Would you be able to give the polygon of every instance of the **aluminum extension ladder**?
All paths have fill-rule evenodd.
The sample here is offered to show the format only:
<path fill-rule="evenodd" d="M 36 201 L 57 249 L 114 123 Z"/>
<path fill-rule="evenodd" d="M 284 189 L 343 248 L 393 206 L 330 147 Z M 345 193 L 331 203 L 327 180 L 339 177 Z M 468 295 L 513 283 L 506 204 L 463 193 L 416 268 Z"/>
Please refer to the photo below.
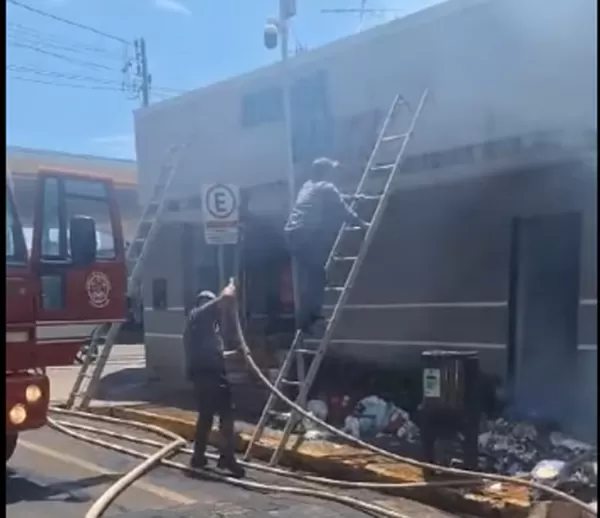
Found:
<path fill-rule="evenodd" d="M 309 391 L 316 377 L 319 368 L 324 358 L 337 324 L 369 247 L 380 223 L 391 191 L 391 186 L 417 121 L 427 98 L 427 89 L 422 94 L 418 105 L 412 116 L 407 131 L 399 134 L 391 134 L 401 108 L 408 105 L 400 95 L 396 96 L 385 119 L 365 169 L 355 191 L 350 205 L 354 208 L 358 200 L 370 199 L 375 200 L 377 204 L 369 226 L 365 233 L 357 255 L 345 257 L 339 253 L 344 236 L 350 232 L 362 231 L 361 227 L 350 226 L 344 223 L 341 228 L 334 243 L 326 264 L 326 272 L 331 273 L 331 267 L 340 262 L 350 263 L 350 268 L 342 285 L 326 287 L 326 295 L 338 296 L 331 316 L 328 320 L 324 333 L 317 347 L 313 349 L 304 346 L 304 332 L 297 330 L 294 339 L 275 380 L 274 385 L 280 390 L 287 386 L 299 387 L 295 402 L 305 408 Z M 266 403 L 261 416 L 246 450 L 244 458 L 249 460 L 254 445 L 262 438 L 266 426 L 270 417 L 283 414 L 273 409 L 278 397 L 271 393 Z M 299 420 L 299 414 L 293 410 L 287 418 L 281 439 L 270 460 L 270 466 L 276 465 L 289 440 L 291 434 Z M 378 166 L 378 158 L 385 143 L 401 143 L 394 162 Z M 375 176 L 383 181 L 383 189 L 376 195 L 367 195 L 369 182 Z M 291 368 L 296 363 L 297 380 L 288 379 Z M 305 357 L 312 358 L 308 372 L 306 372 Z"/>
<path fill-rule="evenodd" d="M 174 155 L 179 150 L 179 146 L 174 146 L 170 151 L 166 166 L 161 169 L 156 182 L 149 202 L 145 209 L 136 231 L 135 236 L 126 253 L 126 263 L 129 274 L 127 285 L 127 295 L 132 296 L 142 271 L 143 262 L 159 227 L 159 220 L 164 208 L 167 191 L 176 173 L 178 162 L 174 162 Z M 106 329 L 107 324 L 97 327 L 91 337 L 91 342 L 85 354 L 77 377 L 66 403 L 67 408 L 87 409 L 94 395 L 116 339 L 123 323 L 108 323 L 109 327 L 104 339 L 104 345 L 101 345 L 102 339 L 102 331 Z M 101 347 L 101 351 L 94 365 L 95 354 Z M 88 372 L 94 363 L 92 373 Z"/>

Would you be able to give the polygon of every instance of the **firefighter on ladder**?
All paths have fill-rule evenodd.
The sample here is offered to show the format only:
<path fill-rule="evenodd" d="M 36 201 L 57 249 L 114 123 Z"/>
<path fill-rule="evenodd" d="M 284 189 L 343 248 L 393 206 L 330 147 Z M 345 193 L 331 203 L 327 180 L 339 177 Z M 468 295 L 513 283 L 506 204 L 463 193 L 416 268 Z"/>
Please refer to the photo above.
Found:
<path fill-rule="evenodd" d="M 300 189 L 284 229 L 289 251 L 296 268 L 299 306 L 296 310 L 296 328 L 309 333 L 315 322 L 322 318 L 321 314 L 326 283 L 326 275 L 325 266 L 333 244 L 342 223 L 345 222 L 366 228 L 370 225 L 363 220 L 345 202 L 343 196 L 331 181 L 332 173 L 338 169 L 339 162 L 326 158 L 318 158 L 312 164 L 308 179 Z M 356 200 L 363 196 L 355 196 Z"/>
<path fill-rule="evenodd" d="M 196 297 L 195 306 L 189 313 L 184 332 L 184 342 L 187 364 L 187 377 L 193 383 L 198 411 L 194 449 L 190 464 L 193 468 L 201 469 L 206 466 L 205 451 L 215 415 L 219 415 L 219 429 L 221 436 L 220 456 L 217 467 L 230 471 L 235 477 L 243 477 L 245 472 L 235 459 L 235 439 L 233 409 L 231 389 L 225 370 L 225 357 L 235 354 L 237 350 L 224 351 L 223 340 L 218 324 L 233 307 L 236 295 L 235 287 L 232 280 L 229 285 L 224 288 L 219 297 L 209 291 L 201 291 Z"/>

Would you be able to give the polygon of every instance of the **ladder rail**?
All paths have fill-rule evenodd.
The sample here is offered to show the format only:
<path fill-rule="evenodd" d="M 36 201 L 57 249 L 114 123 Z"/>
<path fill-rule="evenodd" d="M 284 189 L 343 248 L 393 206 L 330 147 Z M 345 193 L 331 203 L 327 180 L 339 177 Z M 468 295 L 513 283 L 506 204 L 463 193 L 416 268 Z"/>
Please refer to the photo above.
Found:
<path fill-rule="evenodd" d="M 270 392 L 258 422 L 254 429 L 252 436 L 249 442 L 244 455 L 244 460 L 249 460 L 253 446 L 260 440 L 268 420 L 273 406 L 278 398 L 273 392 Z M 276 388 L 281 389 L 283 379 L 288 375 L 293 359 L 296 355 L 295 350 L 297 342 L 301 339 L 302 330 L 296 330 L 292 344 L 286 355 L 273 384 Z"/>
<path fill-rule="evenodd" d="M 96 339 L 96 334 L 98 333 L 102 326 L 97 326 L 92 332 L 90 339 L 90 350 L 87 351 L 84 357 L 77 376 L 66 402 L 66 407 L 71 409 L 75 401 L 76 397 L 87 374 L 87 371 L 94 359 L 93 351 L 94 343 Z"/>
<path fill-rule="evenodd" d="M 363 187 L 369 172 L 370 172 L 374 161 L 382 141 L 389 126 L 395 114 L 400 102 L 405 102 L 401 95 L 396 94 L 380 130 L 374 146 L 372 150 L 363 173 L 355 190 L 355 195 L 358 194 Z M 329 254 L 325 267 L 326 271 L 331 267 L 331 264 L 335 256 L 335 253 L 344 233 L 348 227 L 348 224 L 344 221 L 337 235 Z M 350 208 L 354 209 L 358 201 L 354 199 L 349 204 Z"/>
<path fill-rule="evenodd" d="M 388 194 L 397 170 L 427 97 L 428 91 L 424 90 L 417 108 L 411 119 L 408 132 L 403 140 L 375 211 L 362 243 L 357 257 L 352 266 L 344 284 L 344 289 L 336 304 L 331 318 L 319 345 L 317 353 L 312 361 L 295 402 L 301 402 L 306 398 L 330 343 L 339 318 L 349 296 L 361 266 L 367 254 L 370 245 L 380 223 L 389 198 Z M 293 410 L 284 428 L 281 439 L 270 460 L 270 465 L 275 465 L 278 461 L 289 440 L 292 431 L 298 420 L 297 411 Z M 390 116 L 384 125 L 372 152 L 369 167 L 363 175 L 362 182 L 371 170 L 373 158 L 379 150 L 385 131 L 391 120 Z M 394 111 L 397 105 L 397 97 L 389 113 Z M 333 248 L 328 261 L 332 259 L 335 248 Z M 339 244 L 340 234 L 335 244 Z"/>
<path fill-rule="evenodd" d="M 135 288 L 135 283 L 143 265 L 143 261 L 148 250 L 160 227 L 160 219 L 166 203 L 166 193 L 176 173 L 175 163 L 169 169 L 167 180 L 164 184 L 162 193 L 159 194 L 160 198 L 149 232 L 145 238 L 127 282 L 127 296 L 132 295 Z M 107 334 L 104 345 L 95 365 L 87 387 L 81 398 L 80 408 L 84 410 L 87 409 L 95 393 L 101 377 L 119 332 L 124 322 L 115 322 L 111 326 Z M 128 251 L 126 262 L 130 260 L 129 256 L 134 254 L 135 249 L 132 243 Z M 144 222 L 142 219 L 138 227 L 138 232 L 142 227 Z M 163 171 L 160 172 L 162 177 Z"/>

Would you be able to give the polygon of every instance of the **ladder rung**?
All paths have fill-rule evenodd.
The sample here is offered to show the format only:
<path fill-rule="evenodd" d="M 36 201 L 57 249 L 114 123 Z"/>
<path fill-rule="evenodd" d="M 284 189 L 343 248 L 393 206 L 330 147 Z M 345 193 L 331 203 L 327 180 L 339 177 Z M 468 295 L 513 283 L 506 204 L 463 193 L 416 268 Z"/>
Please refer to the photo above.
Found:
<path fill-rule="evenodd" d="M 389 142 L 398 140 L 406 138 L 409 136 L 409 133 L 401 133 L 403 134 L 392 135 L 385 137 L 382 138 L 382 142 Z"/>
<path fill-rule="evenodd" d="M 300 386 L 302 383 L 303 382 L 290 380 L 284 379 L 283 379 L 279 381 L 281 384 L 289 386 Z"/>
<path fill-rule="evenodd" d="M 356 201 L 375 201 L 381 199 L 382 195 L 369 195 L 361 194 L 355 195 L 345 194 L 341 196 L 345 199 L 349 199 L 352 200 L 356 199 Z"/>
<path fill-rule="evenodd" d="M 370 170 L 375 172 L 380 171 L 391 170 L 394 168 L 394 164 L 386 164 L 382 165 L 372 166 Z"/>
<path fill-rule="evenodd" d="M 310 349 L 299 348 L 294 351 L 298 354 L 315 355 L 316 355 L 318 351 L 317 349 Z"/>
<path fill-rule="evenodd" d="M 343 286 L 328 286 L 324 289 L 327 291 L 332 291 L 339 292 L 339 293 L 343 292 L 344 288 Z"/>
<path fill-rule="evenodd" d="M 346 226 L 345 228 L 344 226 L 344 231 L 352 231 L 367 230 L 360 226 Z"/>
<path fill-rule="evenodd" d="M 276 410 L 269 410 L 269 415 L 285 419 L 289 418 L 291 415 L 291 413 L 289 412 L 283 412 Z"/>
<path fill-rule="evenodd" d="M 334 256 L 333 260 L 343 262 L 353 261 L 357 259 L 357 257 L 355 256 Z"/>

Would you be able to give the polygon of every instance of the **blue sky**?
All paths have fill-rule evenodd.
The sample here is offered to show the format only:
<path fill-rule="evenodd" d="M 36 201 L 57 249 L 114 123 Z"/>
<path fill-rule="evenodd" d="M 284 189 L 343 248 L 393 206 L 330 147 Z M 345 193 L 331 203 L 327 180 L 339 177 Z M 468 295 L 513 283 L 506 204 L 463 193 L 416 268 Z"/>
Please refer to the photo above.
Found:
<path fill-rule="evenodd" d="M 128 57 L 134 56 L 133 47 L 32 12 L 8 1 L 7 9 L 7 144 L 134 159 L 132 111 L 140 104 L 140 100 L 129 100 L 119 88 L 124 76 L 120 70 Z M 147 44 L 149 65 L 155 89 L 151 102 L 252 70 L 278 59 L 278 51 L 267 51 L 263 46 L 262 33 L 266 18 L 277 15 L 278 0 L 17 0 L 60 17 L 90 26 L 128 41 L 144 36 Z M 358 14 L 322 14 L 322 8 L 352 8 L 360 6 L 360 0 L 297 0 L 298 14 L 293 22 L 293 40 L 306 47 L 313 48 L 355 32 L 359 23 Z M 365 18 L 365 25 L 374 25 L 394 16 L 406 14 L 437 2 L 437 0 L 369 0 L 366 7 L 399 9 L 393 13 Z"/>

